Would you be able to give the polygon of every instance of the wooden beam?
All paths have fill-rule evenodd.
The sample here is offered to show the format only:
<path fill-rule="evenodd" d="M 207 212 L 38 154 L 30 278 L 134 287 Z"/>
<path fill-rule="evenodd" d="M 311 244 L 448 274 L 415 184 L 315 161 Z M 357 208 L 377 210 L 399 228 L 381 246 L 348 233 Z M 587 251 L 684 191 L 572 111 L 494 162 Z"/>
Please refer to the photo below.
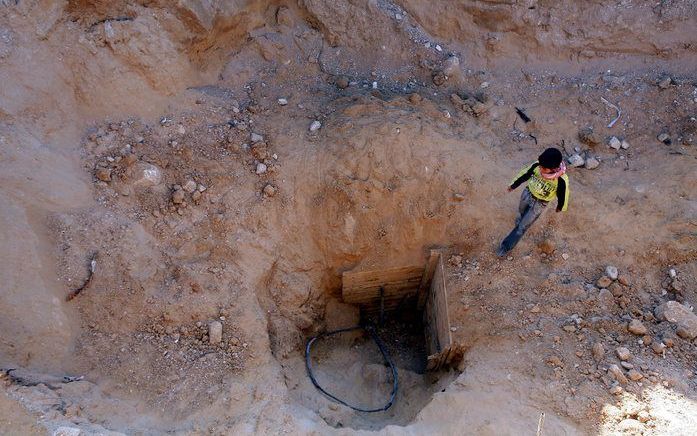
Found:
<path fill-rule="evenodd" d="M 432 279 L 437 266 L 440 254 L 437 250 L 430 250 L 430 255 L 423 273 L 418 291 L 417 310 L 421 311 L 425 306 Z"/>
<path fill-rule="evenodd" d="M 424 268 L 420 266 L 410 266 L 383 270 L 360 272 L 344 272 L 342 278 L 342 295 L 344 302 L 352 304 L 363 304 L 372 302 L 380 299 L 380 288 L 384 289 L 385 300 L 403 296 L 409 293 L 415 293 L 420 283 Z"/>

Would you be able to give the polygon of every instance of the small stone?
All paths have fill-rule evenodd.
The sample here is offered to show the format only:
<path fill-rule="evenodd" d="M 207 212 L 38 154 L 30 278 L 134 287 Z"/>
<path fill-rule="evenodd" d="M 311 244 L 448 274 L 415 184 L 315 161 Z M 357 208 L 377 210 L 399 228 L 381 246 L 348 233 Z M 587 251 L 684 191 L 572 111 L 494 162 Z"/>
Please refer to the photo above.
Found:
<path fill-rule="evenodd" d="M 618 270 L 615 266 L 609 265 L 605 267 L 605 272 L 608 277 L 613 280 L 617 280 L 618 278 Z"/>
<path fill-rule="evenodd" d="M 670 268 L 672 269 L 669 269 L 669 277 L 672 279 L 676 279 L 677 277 L 677 272 L 674 268 Z"/>
<path fill-rule="evenodd" d="M 651 419 L 649 414 L 647 411 L 643 410 L 637 414 L 637 418 L 639 422 L 645 423 L 649 421 Z"/>
<path fill-rule="evenodd" d="M 667 76 L 665 76 L 658 81 L 658 87 L 662 89 L 666 89 L 669 88 L 672 83 L 672 81 L 671 77 Z"/>
<path fill-rule="evenodd" d="M 614 149 L 616 150 L 620 150 L 622 143 L 617 137 L 614 136 L 610 138 L 608 142 L 609 147 Z"/>
<path fill-rule="evenodd" d="M 643 379 L 643 375 L 638 371 L 635 369 L 630 369 L 628 373 L 628 376 L 630 380 L 634 381 L 638 381 L 642 379 Z"/>
<path fill-rule="evenodd" d="M 490 85 L 491 84 L 487 81 L 480 83 L 480 88 L 483 89 L 485 89 L 489 87 Z"/>
<path fill-rule="evenodd" d="M 616 353 L 618 357 L 621 361 L 625 361 L 630 360 L 632 356 L 630 352 L 627 348 L 623 347 L 620 347 L 616 349 Z"/>
<path fill-rule="evenodd" d="M 674 340 L 671 338 L 664 338 L 663 342 L 668 348 L 672 348 L 674 345 Z"/>
<path fill-rule="evenodd" d="M 105 182 L 110 182 L 111 180 L 111 169 L 104 168 L 100 168 L 96 170 L 95 175 L 96 176 L 98 180 Z"/>
<path fill-rule="evenodd" d="M 564 331 L 571 333 L 572 333 L 576 331 L 576 327 L 573 325 L 565 325 L 562 327 Z"/>
<path fill-rule="evenodd" d="M 607 276 L 603 276 L 596 281 L 596 286 L 599 288 L 606 288 L 612 284 L 612 279 Z"/>
<path fill-rule="evenodd" d="M 642 339 L 643 345 L 648 346 L 652 344 L 653 340 L 653 339 L 650 335 L 646 335 L 642 337 Z"/>
<path fill-rule="evenodd" d="M 310 132 L 314 132 L 320 129 L 322 125 L 320 121 L 314 120 L 310 125 L 309 130 Z"/>
<path fill-rule="evenodd" d="M 423 99 L 420 94 L 416 93 L 413 93 L 409 95 L 409 99 L 410 103 L 415 104 L 416 104 L 422 101 Z"/>
<path fill-rule="evenodd" d="M 588 157 L 585 162 L 585 168 L 591 170 L 597 168 L 600 164 L 599 160 L 597 158 L 593 157 Z"/>
<path fill-rule="evenodd" d="M 576 153 L 569 157 L 567 161 L 571 167 L 581 167 L 585 165 L 585 160 L 580 154 Z"/>
<path fill-rule="evenodd" d="M 624 150 L 628 149 L 630 146 L 630 145 L 626 140 L 622 140 L 621 143 L 621 148 Z"/>
<path fill-rule="evenodd" d="M 628 286 L 630 285 L 630 282 L 629 278 L 625 275 L 621 275 L 618 277 L 618 281 L 621 285 Z"/>
<path fill-rule="evenodd" d="M 610 373 L 615 379 L 615 380 L 621 384 L 625 384 L 628 382 L 627 378 L 617 364 L 612 364 L 608 369 L 608 373 Z"/>
<path fill-rule="evenodd" d="M 176 189 L 172 194 L 172 202 L 175 204 L 181 204 L 184 202 L 185 194 L 183 190 L 179 189 Z"/>
<path fill-rule="evenodd" d="M 257 175 L 261 175 L 267 172 L 267 165 L 263 163 L 258 163 L 256 169 L 256 173 Z"/>
<path fill-rule="evenodd" d="M 53 436 L 79 436 L 83 434 L 82 430 L 80 428 L 74 427 L 60 426 L 50 434 Z"/>
<path fill-rule="evenodd" d="M 608 289 L 613 295 L 613 296 L 618 298 L 622 296 L 623 294 L 623 290 L 622 286 L 618 283 L 614 282 L 608 288 Z"/>
<path fill-rule="evenodd" d="M 541 252 L 547 255 L 552 255 L 556 248 L 555 245 L 552 241 L 548 240 L 543 240 L 538 246 Z"/>
<path fill-rule="evenodd" d="M 255 133 L 251 133 L 251 142 L 254 143 L 262 142 L 264 139 L 262 135 Z"/>
<path fill-rule="evenodd" d="M 634 368 L 634 365 L 626 361 L 621 361 L 620 363 L 622 367 L 629 370 Z"/>
<path fill-rule="evenodd" d="M 340 76 L 336 79 L 335 84 L 336 86 L 341 89 L 346 89 L 350 84 L 348 77 L 344 76 Z"/>
<path fill-rule="evenodd" d="M 188 193 L 193 193 L 197 188 L 197 183 L 192 180 L 188 180 L 182 185 L 182 189 Z"/>
<path fill-rule="evenodd" d="M 194 201 L 198 201 L 201 197 L 202 196 L 201 192 L 198 191 L 194 191 L 192 195 L 192 198 Z"/>
<path fill-rule="evenodd" d="M 205 185 L 199 184 L 198 183 L 197 190 L 200 192 L 205 192 L 207 188 Z"/>
<path fill-rule="evenodd" d="M 613 309 L 616 305 L 614 298 L 610 291 L 604 288 L 599 291 L 598 297 L 598 301 L 600 305 L 608 309 Z"/>
<path fill-rule="evenodd" d="M 594 131 L 592 127 L 588 126 L 583 128 L 579 130 L 578 137 L 581 142 L 591 146 L 594 146 L 600 144 L 601 140 L 600 136 L 596 133 Z"/>
<path fill-rule="evenodd" d="M 660 142 L 662 142 L 667 145 L 669 145 L 671 142 L 669 134 L 664 132 L 658 135 L 657 138 Z"/>
<path fill-rule="evenodd" d="M 629 324 L 627 328 L 630 333 L 641 336 L 645 335 L 648 331 L 648 330 L 643 324 L 641 321 L 634 319 Z"/>
<path fill-rule="evenodd" d="M 286 106 L 288 104 L 288 100 L 285 98 L 280 98 L 277 100 L 279 105 L 284 106 Z"/>
<path fill-rule="evenodd" d="M 447 76 L 442 72 L 438 72 L 433 75 L 432 79 L 433 83 L 437 86 L 440 86 L 444 84 L 447 80 Z"/>
<path fill-rule="evenodd" d="M 457 202 L 461 202 L 465 200 L 466 198 L 465 196 L 459 193 L 454 193 L 453 196 L 453 200 Z"/>
<path fill-rule="evenodd" d="M 263 189 L 263 195 L 266 197 L 274 197 L 276 194 L 277 189 L 271 184 L 267 184 Z"/>
<path fill-rule="evenodd" d="M 618 385 L 616 385 L 611 388 L 610 388 L 609 392 L 613 395 L 618 395 L 622 393 L 623 391 L 622 387 Z"/>
<path fill-rule="evenodd" d="M 215 345 L 220 344 L 222 340 L 223 326 L 220 321 L 212 321 L 209 325 L 208 332 L 209 342 L 211 345 Z"/>
<path fill-rule="evenodd" d="M 562 256 L 562 259 L 566 261 L 567 260 L 571 257 L 570 256 L 568 253 L 562 253 L 561 258 Z"/>
<path fill-rule="evenodd" d="M 599 342 L 597 342 L 593 345 L 592 350 L 592 354 L 595 361 L 598 362 L 602 360 L 604 358 L 605 354 L 605 349 L 603 344 Z"/>
<path fill-rule="evenodd" d="M 669 301 L 656 308 L 655 313 L 656 317 L 660 320 L 665 320 L 678 325 L 678 332 L 682 334 L 681 337 L 688 339 L 694 339 L 697 335 L 697 315 L 692 312 L 688 307 L 675 301 Z M 666 345 L 670 346 L 666 340 Z"/>
<path fill-rule="evenodd" d="M 659 354 L 659 355 L 664 353 L 666 347 L 665 344 L 664 344 L 660 342 L 656 341 L 651 344 L 651 347 L 654 353 Z"/>
<path fill-rule="evenodd" d="M 562 361 L 559 357 L 555 356 L 552 356 L 547 358 L 547 363 L 553 366 L 560 367 L 563 365 Z"/>

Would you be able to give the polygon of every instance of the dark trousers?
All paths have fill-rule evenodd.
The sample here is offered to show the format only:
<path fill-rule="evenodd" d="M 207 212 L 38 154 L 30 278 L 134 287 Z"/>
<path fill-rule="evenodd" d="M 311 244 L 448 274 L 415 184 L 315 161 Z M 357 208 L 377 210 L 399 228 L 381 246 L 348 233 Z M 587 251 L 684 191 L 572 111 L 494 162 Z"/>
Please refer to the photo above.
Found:
<path fill-rule="evenodd" d="M 521 195 L 518 214 L 516 220 L 514 229 L 507 235 L 501 243 L 497 253 L 499 256 L 503 256 L 515 247 L 525 233 L 538 218 L 547 206 L 548 202 L 537 199 L 531 194 L 528 188 L 525 188 Z"/>

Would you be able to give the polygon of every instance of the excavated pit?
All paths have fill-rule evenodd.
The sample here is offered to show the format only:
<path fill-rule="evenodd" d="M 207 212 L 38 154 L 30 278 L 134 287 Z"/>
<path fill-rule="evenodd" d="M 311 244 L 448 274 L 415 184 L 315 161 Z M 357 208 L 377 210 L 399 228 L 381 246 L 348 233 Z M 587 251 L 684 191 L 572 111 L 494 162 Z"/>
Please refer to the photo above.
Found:
<path fill-rule="evenodd" d="M 305 346 L 289 359 L 281 360 L 286 381 L 290 389 L 291 398 L 300 405 L 316 413 L 329 425 L 336 428 L 348 428 L 368 430 L 377 430 L 388 425 L 408 425 L 424 406 L 429 403 L 434 393 L 442 390 L 454 380 L 459 372 L 455 370 L 426 371 L 428 355 L 424 331 L 423 314 L 416 309 L 384 312 L 381 323 L 379 314 L 362 312 L 356 321 L 356 325 L 367 326 L 374 329 L 398 373 L 398 389 L 392 405 L 386 411 L 366 412 L 357 411 L 326 396 L 311 384 L 305 365 Z M 393 386 L 393 380 L 391 368 L 377 344 L 366 330 L 360 329 L 319 338 L 313 344 L 311 350 L 312 370 L 317 382 L 326 391 L 350 405 L 364 409 L 380 409 L 388 403 Z M 336 313 L 327 313 L 331 317 L 342 317 L 344 322 L 341 326 L 348 326 L 346 312 L 352 310 L 349 305 L 342 304 L 339 308 L 344 312 L 343 316 Z M 322 320 L 320 324 L 337 326 L 336 322 Z"/>

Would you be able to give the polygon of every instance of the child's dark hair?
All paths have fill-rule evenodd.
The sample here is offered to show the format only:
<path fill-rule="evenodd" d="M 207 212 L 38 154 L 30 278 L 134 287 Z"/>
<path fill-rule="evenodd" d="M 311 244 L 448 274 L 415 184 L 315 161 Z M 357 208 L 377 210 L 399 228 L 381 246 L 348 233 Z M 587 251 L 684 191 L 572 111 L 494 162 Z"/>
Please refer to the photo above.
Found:
<path fill-rule="evenodd" d="M 561 151 L 553 147 L 549 147 L 538 157 L 538 161 L 541 167 L 552 169 L 558 168 L 561 164 L 563 157 Z"/>

